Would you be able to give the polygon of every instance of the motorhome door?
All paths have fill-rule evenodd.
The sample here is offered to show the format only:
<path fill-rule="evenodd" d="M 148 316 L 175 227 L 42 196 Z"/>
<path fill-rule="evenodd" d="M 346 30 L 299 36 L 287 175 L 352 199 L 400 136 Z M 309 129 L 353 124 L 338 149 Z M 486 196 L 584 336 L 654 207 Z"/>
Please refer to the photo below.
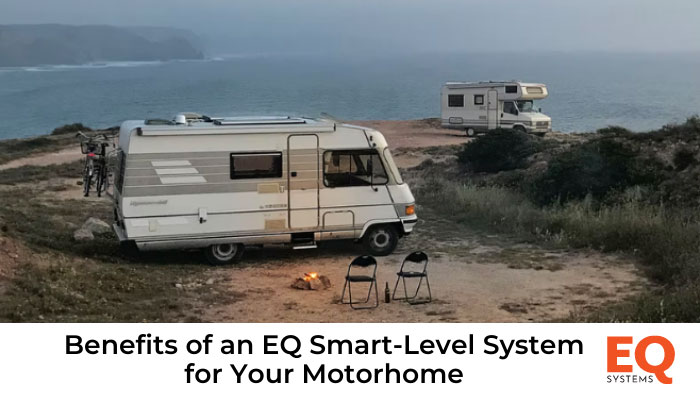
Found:
<path fill-rule="evenodd" d="M 488 104 L 487 109 L 488 117 L 487 115 L 488 125 L 489 130 L 498 128 L 498 92 L 495 90 L 488 90 Z"/>
<path fill-rule="evenodd" d="M 299 135 L 289 135 L 288 140 L 287 175 L 288 183 L 288 213 L 289 229 L 317 228 L 319 224 L 319 170 L 318 137 L 314 134 L 301 134 Z"/>

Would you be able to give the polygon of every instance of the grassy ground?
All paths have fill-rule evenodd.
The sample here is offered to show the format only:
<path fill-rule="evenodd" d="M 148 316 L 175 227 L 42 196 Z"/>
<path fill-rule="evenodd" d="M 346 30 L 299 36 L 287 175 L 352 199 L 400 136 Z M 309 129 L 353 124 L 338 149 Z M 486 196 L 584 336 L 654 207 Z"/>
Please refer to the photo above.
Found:
<path fill-rule="evenodd" d="M 208 280 L 209 269 L 203 268 L 199 253 L 182 253 L 152 254 L 133 259 L 123 256 L 112 233 L 103 235 L 90 242 L 75 242 L 72 237 L 73 231 L 89 217 L 94 216 L 107 221 L 111 220 L 109 202 L 81 202 L 74 200 L 59 200 L 41 195 L 44 188 L 39 185 L 34 188 L 25 185 L 21 187 L 7 187 L 0 189 L 0 227 L 4 236 L 22 244 L 24 254 L 0 300 L 0 321 L 59 321 L 63 322 L 84 321 L 161 321 L 184 320 L 197 321 L 200 309 L 211 305 L 236 301 L 237 294 L 222 290 Z M 21 180 L 20 170 L 10 173 Z M 28 171 L 36 171 L 37 167 L 22 167 Z"/>
<path fill-rule="evenodd" d="M 573 248 L 592 248 L 605 252 L 623 252 L 637 257 L 644 265 L 644 273 L 659 285 L 657 289 L 622 304 L 616 304 L 591 314 L 572 316 L 573 320 L 595 321 L 674 322 L 700 321 L 700 286 L 698 279 L 700 268 L 700 212 L 693 209 L 667 208 L 662 204 L 650 204 L 644 201 L 641 189 L 633 187 L 627 190 L 612 204 L 599 203 L 588 197 L 581 200 L 546 206 L 535 205 L 525 194 L 512 189 L 495 186 L 473 184 L 468 177 L 461 176 L 453 160 L 443 163 L 428 162 L 406 174 L 421 205 L 440 210 L 441 214 L 451 215 L 454 220 L 485 231 L 515 235 L 524 240 L 560 247 Z"/>
<path fill-rule="evenodd" d="M 65 134 L 50 136 L 41 136 L 25 139 L 18 139 L 4 140 L 0 141 L 0 164 L 31 155 L 50 151 L 54 151 L 58 148 L 78 143 L 74 133 L 72 134 Z"/>

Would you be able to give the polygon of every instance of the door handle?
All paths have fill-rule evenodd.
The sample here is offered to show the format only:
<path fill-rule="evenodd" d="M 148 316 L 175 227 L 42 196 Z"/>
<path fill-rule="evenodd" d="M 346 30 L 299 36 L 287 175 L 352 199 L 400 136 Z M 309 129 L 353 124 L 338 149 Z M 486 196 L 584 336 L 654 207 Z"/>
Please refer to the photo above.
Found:
<path fill-rule="evenodd" d="M 291 172 L 291 177 L 297 177 L 297 173 L 298 172 L 295 171 Z"/>

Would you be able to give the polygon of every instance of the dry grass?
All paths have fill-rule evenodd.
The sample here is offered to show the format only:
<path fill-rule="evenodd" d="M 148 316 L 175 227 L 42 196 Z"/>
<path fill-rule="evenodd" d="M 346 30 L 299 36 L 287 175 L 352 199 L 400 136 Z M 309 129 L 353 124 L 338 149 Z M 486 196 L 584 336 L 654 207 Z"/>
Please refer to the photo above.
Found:
<path fill-rule="evenodd" d="M 649 293 L 630 302 L 584 317 L 595 320 L 621 320 L 651 322 L 666 321 L 700 321 L 700 286 L 698 280 L 700 269 L 700 213 L 693 210 L 667 210 L 661 205 L 650 205 L 643 202 L 631 190 L 625 202 L 613 205 L 594 206 L 590 198 L 551 207 L 538 207 L 521 194 L 500 187 L 482 187 L 466 184 L 457 184 L 427 172 L 428 179 L 413 184 L 419 203 L 440 209 L 441 213 L 452 215 L 454 220 L 485 230 L 516 235 L 524 239 L 559 247 L 592 248 L 605 252 L 624 252 L 638 257 L 642 261 L 646 275 L 662 285 L 659 292 Z"/>
<path fill-rule="evenodd" d="M 43 201 L 37 188 L 7 188 L 0 189 L 0 223 L 3 235 L 23 244 L 22 260 L 12 275 L 0 300 L 0 321 L 24 322 L 35 321 L 74 322 L 198 321 L 203 309 L 212 305 L 232 303 L 241 295 L 221 289 L 215 284 L 206 284 L 214 270 L 203 267 L 200 254 L 183 252 L 155 253 L 133 259 L 123 256 L 112 233 L 99 236 L 91 242 L 74 242 L 72 232 L 89 217 L 94 216 L 110 222 L 110 202 L 83 202 L 72 200 L 59 200 Z"/>

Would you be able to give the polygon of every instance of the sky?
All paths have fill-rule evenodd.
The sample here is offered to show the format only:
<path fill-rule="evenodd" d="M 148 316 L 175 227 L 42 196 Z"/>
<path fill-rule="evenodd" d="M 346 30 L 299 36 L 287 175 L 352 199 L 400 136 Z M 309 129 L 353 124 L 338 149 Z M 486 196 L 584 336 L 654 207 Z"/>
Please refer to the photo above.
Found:
<path fill-rule="evenodd" d="M 167 26 L 190 29 L 203 39 L 211 55 L 283 52 L 362 52 L 366 53 L 417 52 L 602 51 L 651 52 L 700 51 L 700 0 L 692 0 L 351 0 L 0 0 L 0 24 L 54 23 L 75 24 L 105 24 L 121 26 Z"/>

